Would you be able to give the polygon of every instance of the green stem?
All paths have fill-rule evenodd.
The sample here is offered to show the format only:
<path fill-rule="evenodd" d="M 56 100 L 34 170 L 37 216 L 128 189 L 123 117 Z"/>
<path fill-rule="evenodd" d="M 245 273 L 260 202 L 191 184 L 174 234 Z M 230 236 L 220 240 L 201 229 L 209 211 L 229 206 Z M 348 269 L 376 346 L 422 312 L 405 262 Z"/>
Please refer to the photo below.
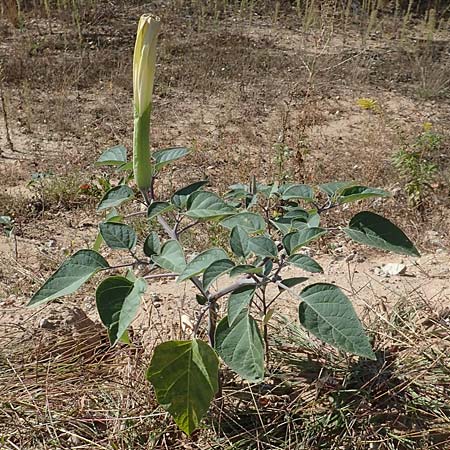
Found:
<path fill-rule="evenodd" d="M 133 150 L 133 165 L 135 181 L 139 189 L 142 193 L 146 202 L 149 200 L 149 192 L 152 182 L 153 169 L 150 157 L 150 126 L 151 104 L 141 116 L 135 114 L 134 123 Z"/>

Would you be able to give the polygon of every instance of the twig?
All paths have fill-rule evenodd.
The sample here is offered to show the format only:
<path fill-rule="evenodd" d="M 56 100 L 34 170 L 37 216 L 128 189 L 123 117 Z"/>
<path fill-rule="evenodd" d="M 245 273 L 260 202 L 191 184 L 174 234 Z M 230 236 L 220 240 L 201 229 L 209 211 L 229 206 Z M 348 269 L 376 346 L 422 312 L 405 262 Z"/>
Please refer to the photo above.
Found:
<path fill-rule="evenodd" d="M 14 146 L 11 138 L 9 125 L 9 121 L 7 112 L 6 108 L 6 104 L 4 96 L 3 88 L 0 85 L 0 98 L 2 106 L 2 111 L 4 123 L 5 123 L 6 139 L 9 149 L 13 154 L 15 151 Z M 1 79 L 0 82 L 2 81 Z"/>
<path fill-rule="evenodd" d="M 180 274 L 174 273 L 164 273 L 160 274 L 153 274 L 144 276 L 143 278 L 147 280 L 148 279 L 153 279 L 170 278 L 174 278 L 178 276 Z"/>

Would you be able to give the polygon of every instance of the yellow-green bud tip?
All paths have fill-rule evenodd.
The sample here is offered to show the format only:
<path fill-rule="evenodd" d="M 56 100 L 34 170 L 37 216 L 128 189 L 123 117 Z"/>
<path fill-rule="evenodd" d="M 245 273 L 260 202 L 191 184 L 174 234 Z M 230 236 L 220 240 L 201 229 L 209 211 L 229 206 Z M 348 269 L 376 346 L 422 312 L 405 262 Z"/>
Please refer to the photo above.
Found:
<path fill-rule="evenodd" d="M 149 14 L 145 14 L 141 16 L 138 26 L 133 59 L 133 76 L 134 104 L 135 112 L 139 117 L 146 111 L 151 104 L 156 65 L 156 44 L 158 35 L 160 28 L 160 18 Z"/>

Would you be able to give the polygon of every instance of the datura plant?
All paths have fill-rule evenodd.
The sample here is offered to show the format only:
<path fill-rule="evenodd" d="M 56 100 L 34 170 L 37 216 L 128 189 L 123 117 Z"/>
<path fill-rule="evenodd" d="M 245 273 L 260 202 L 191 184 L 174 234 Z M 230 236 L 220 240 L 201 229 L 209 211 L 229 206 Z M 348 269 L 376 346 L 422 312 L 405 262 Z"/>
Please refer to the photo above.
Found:
<path fill-rule="evenodd" d="M 102 217 L 97 238 L 92 248 L 79 250 L 67 259 L 33 296 L 28 306 L 36 306 L 73 293 L 96 274 L 104 275 L 95 292 L 98 313 L 113 346 L 129 344 L 128 330 L 139 311 L 142 298 L 155 280 L 168 279 L 178 283 L 191 282 L 196 289 L 197 315 L 191 310 L 190 317 L 197 317 L 190 341 L 166 341 L 155 348 L 146 376 L 153 386 L 157 400 L 172 416 L 180 428 L 189 435 L 197 428 L 219 389 L 219 360 L 247 382 L 260 383 L 270 372 L 270 321 L 280 295 L 290 296 L 295 302 L 299 323 L 313 338 L 361 358 L 376 359 L 370 342 L 347 296 L 335 285 L 322 282 L 311 282 L 311 277 L 323 272 L 321 265 L 305 252 L 305 247 L 318 240 L 330 239 L 340 233 L 354 242 L 405 255 L 418 256 L 418 252 L 406 235 L 390 221 L 374 212 L 362 211 L 355 215 L 345 227 L 327 227 L 320 221 L 325 212 L 352 202 L 388 196 L 386 191 L 350 182 L 335 182 L 312 186 L 301 184 L 258 183 L 254 178 L 247 184 L 235 184 L 223 195 L 207 190 L 208 180 L 202 180 L 177 188 L 169 197 L 157 198 L 155 184 L 164 175 L 165 167 L 188 155 L 189 149 L 178 147 L 150 152 L 149 136 L 159 19 L 145 15 L 139 21 L 133 65 L 134 101 L 134 145 L 132 162 L 127 162 L 127 150 L 121 145 L 105 151 L 96 162 L 122 174 L 121 181 L 104 195 L 97 208 Z M 182 238 L 187 231 L 209 222 L 222 229 L 229 239 L 221 246 L 211 246 L 191 257 Z M 103 247 L 128 253 L 128 258 L 113 266 L 100 254 Z M 133 228 L 131 218 L 141 214 L 147 218 L 146 234 L 142 236 Z M 129 213 L 134 200 L 137 211 Z M 285 275 L 287 267 L 291 269 L 289 277 Z"/>

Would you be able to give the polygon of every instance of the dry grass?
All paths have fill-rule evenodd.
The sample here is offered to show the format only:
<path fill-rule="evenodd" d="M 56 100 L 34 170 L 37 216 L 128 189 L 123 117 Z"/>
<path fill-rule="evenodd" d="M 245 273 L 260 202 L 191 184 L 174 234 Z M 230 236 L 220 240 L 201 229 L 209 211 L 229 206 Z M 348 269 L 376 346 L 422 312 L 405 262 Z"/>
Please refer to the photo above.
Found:
<path fill-rule="evenodd" d="M 34 331 L 8 328 L 9 338 L 3 338 L 1 360 L 2 406 L 0 410 L 0 435 L 5 448 L 36 449 L 96 448 L 107 449 L 202 449 L 206 448 L 225 449 L 365 449 L 373 445 L 378 449 L 421 449 L 444 448 L 450 444 L 450 400 L 447 387 L 450 382 L 449 335 L 448 311 L 431 312 L 427 303 L 418 303 L 418 298 L 414 306 L 402 299 L 389 313 L 371 310 L 371 323 L 366 324 L 372 335 L 378 358 L 377 362 L 361 361 L 338 353 L 311 339 L 288 319 L 280 317 L 274 326 L 273 357 L 270 372 L 264 384 L 253 386 L 241 382 L 231 373 L 225 372 L 223 397 L 215 401 L 204 427 L 188 440 L 176 430 L 169 417 L 155 404 L 143 374 L 149 359 L 138 345 L 129 348 L 109 349 L 105 333 L 78 311 L 76 333 L 69 334 L 63 329 L 48 326 Z"/>
<path fill-rule="evenodd" d="M 426 232 L 431 229 L 447 238 L 450 224 L 448 170 L 449 59 L 448 11 L 435 0 L 435 12 L 420 10 L 420 1 L 350 1 L 176 0 L 151 3 L 165 24 L 160 43 L 152 142 L 156 148 L 185 144 L 193 149 L 192 156 L 164 175 L 160 192 L 169 192 L 182 184 L 208 177 L 214 190 L 224 191 L 231 182 L 247 182 L 253 174 L 259 181 L 286 180 L 309 183 L 349 179 L 390 189 L 402 186 L 390 159 L 400 146 L 414 138 L 429 120 L 444 137 L 440 175 L 424 220 L 409 207 L 401 191 L 393 199 L 368 205 L 391 218 L 424 248 L 429 248 Z M 125 349 L 108 349 L 103 332 L 90 327 L 75 334 L 39 328 L 29 322 L 2 322 L 0 372 L 2 391 L 0 414 L 0 447 L 8 449 L 294 449 L 415 449 L 450 448 L 448 387 L 450 382 L 449 329 L 445 312 L 438 318 L 422 298 L 399 302 L 391 311 L 371 310 L 366 319 L 380 359 L 375 363 L 358 362 L 310 341 L 295 327 L 279 319 L 280 334 L 274 345 L 274 362 L 266 384 L 249 387 L 226 372 L 223 398 L 216 401 L 203 428 L 190 439 L 181 435 L 163 410 L 157 407 L 143 376 L 150 352 L 139 345 Z M 104 174 L 96 168 L 92 179 L 85 174 L 103 149 L 122 142 L 131 149 L 131 56 L 137 16 L 150 8 L 141 1 L 3 1 L 0 20 L 2 91 L 12 146 L 11 150 L 0 131 L 0 148 L 4 150 L 1 172 L 5 190 L 0 193 L 0 213 L 15 217 L 19 233 L 19 260 L 31 259 L 25 274 L 18 261 L 6 261 L 0 269 L 4 298 L 23 300 L 38 281 L 35 273 L 50 272 L 74 242 L 85 242 L 90 225 L 79 227 L 100 194 L 79 192 L 80 184 L 93 183 Z M 20 194 L 35 172 L 56 174 L 35 187 L 34 200 Z M 193 247 L 201 247 L 203 235 L 210 234 L 217 242 L 224 238 L 215 229 L 191 237 Z M 358 98 L 374 98 L 378 110 L 360 110 Z M 29 242 L 44 248 L 30 259 Z M 59 235 L 61 224 L 75 224 L 67 234 Z M 56 248 L 45 246 L 50 239 L 57 241 Z M 348 209 L 340 221 L 353 213 Z"/>

